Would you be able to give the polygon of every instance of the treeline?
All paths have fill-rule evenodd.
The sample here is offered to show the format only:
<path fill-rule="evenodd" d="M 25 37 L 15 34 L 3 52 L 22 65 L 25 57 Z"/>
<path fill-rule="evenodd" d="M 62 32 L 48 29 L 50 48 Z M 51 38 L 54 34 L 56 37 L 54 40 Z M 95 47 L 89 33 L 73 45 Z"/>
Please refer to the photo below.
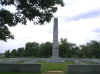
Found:
<path fill-rule="evenodd" d="M 76 46 L 76 44 L 70 43 L 65 39 L 61 39 L 61 40 L 59 44 L 59 57 L 68 58 L 100 58 L 100 42 L 96 41 L 92 41 L 90 42 L 85 45 Z M 43 58 L 41 57 L 47 58 L 52 56 L 52 43 L 50 42 L 48 42 L 40 44 L 36 42 L 29 42 L 27 43 L 26 43 L 25 47 L 16 49 L 14 49 L 11 51 L 8 50 L 5 52 L 5 56 L 9 58 L 14 57 L 38 57 Z"/>

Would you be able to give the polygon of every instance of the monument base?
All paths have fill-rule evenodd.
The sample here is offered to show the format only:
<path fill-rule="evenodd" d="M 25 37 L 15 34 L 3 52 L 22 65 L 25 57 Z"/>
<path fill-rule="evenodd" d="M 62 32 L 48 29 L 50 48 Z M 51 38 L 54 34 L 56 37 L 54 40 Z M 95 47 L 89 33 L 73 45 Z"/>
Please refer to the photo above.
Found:
<path fill-rule="evenodd" d="M 57 56 L 53 56 L 50 58 L 55 59 L 60 58 Z"/>
<path fill-rule="evenodd" d="M 65 60 L 61 58 L 57 57 L 52 57 L 52 58 L 48 60 L 48 62 L 57 63 L 63 63 Z"/>

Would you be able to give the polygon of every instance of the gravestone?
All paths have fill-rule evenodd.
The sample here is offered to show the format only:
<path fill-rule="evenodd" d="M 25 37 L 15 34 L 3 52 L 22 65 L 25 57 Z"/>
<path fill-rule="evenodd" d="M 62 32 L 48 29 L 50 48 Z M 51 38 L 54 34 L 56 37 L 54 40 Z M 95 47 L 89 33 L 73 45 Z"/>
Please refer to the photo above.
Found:
<path fill-rule="evenodd" d="M 41 64 L 0 64 L 0 72 L 33 72 L 33 73 L 37 72 L 41 72 Z"/>
<path fill-rule="evenodd" d="M 58 46 L 59 48 L 58 39 L 58 18 L 54 18 L 54 22 L 53 31 L 53 45 L 52 54 L 52 58 L 58 58 L 59 56 L 59 52 L 58 48 L 59 50 Z"/>
<path fill-rule="evenodd" d="M 67 74 L 100 74 L 100 65 L 92 64 L 88 64 L 84 65 L 86 64 L 82 65 L 83 64 L 80 65 L 76 64 L 74 65 L 68 65 L 67 70 Z"/>

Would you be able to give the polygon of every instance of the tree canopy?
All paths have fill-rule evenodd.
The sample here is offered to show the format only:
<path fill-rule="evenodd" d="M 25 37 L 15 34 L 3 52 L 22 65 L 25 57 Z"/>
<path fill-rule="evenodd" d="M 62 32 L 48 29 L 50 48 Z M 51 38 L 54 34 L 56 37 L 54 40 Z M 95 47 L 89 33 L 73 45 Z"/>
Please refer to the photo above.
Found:
<path fill-rule="evenodd" d="M 50 21 L 53 16 L 53 12 L 54 14 L 57 10 L 57 5 L 65 6 L 64 5 L 63 0 L 0 0 L 0 4 L 2 7 L 7 6 L 8 6 L 12 5 L 16 7 L 16 12 L 14 13 L 12 13 L 8 10 L 4 9 L 0 9 L 0 40 L 4 40 L 5 41 L 10 38 L 14 38 L 13 37 L 10 32 L 8 28 L 9 25 L 11 27 L 17 25 L 18 23 L 27 24 L 27 20 L 33 21 L 35 25 L 36 24 L 44 24 L 46 22 L 50 22 Z M 6 31 L 8 32 L 5 32 Z"/>
<path fill-rule="evenodd" d="M 61 41 L 59 43 L 59 57 L 66 58 L 100 58 L 100 41 L 92 41 L 84 45 L 77 46 L 76 44 L 68 42 L 67 39 L 61 39 Z M 9 58 L 14 57 L 34 57 L 45 58 L 52 57 L 52 47 L 53 43 L 49 42 L 42 43 L 40 44 L 36 42 L 29 42 L 25 44 L 25 47 L 21 47 L 17 49 L 12 49 L 14 50 L 10 49 L 13 51 L 6 50 L 8 51 L 5 51 L 5 57 L 11 57 Z"/>

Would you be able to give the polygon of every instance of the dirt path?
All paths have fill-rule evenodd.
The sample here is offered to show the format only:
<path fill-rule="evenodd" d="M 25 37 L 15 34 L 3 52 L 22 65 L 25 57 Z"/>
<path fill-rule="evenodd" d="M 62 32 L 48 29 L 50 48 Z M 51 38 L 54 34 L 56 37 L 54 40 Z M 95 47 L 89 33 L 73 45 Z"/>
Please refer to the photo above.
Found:
<path fill-rule="evenodd" d="M 49 71 L 45 74 L 63 74 L 63 71 Z"/>

